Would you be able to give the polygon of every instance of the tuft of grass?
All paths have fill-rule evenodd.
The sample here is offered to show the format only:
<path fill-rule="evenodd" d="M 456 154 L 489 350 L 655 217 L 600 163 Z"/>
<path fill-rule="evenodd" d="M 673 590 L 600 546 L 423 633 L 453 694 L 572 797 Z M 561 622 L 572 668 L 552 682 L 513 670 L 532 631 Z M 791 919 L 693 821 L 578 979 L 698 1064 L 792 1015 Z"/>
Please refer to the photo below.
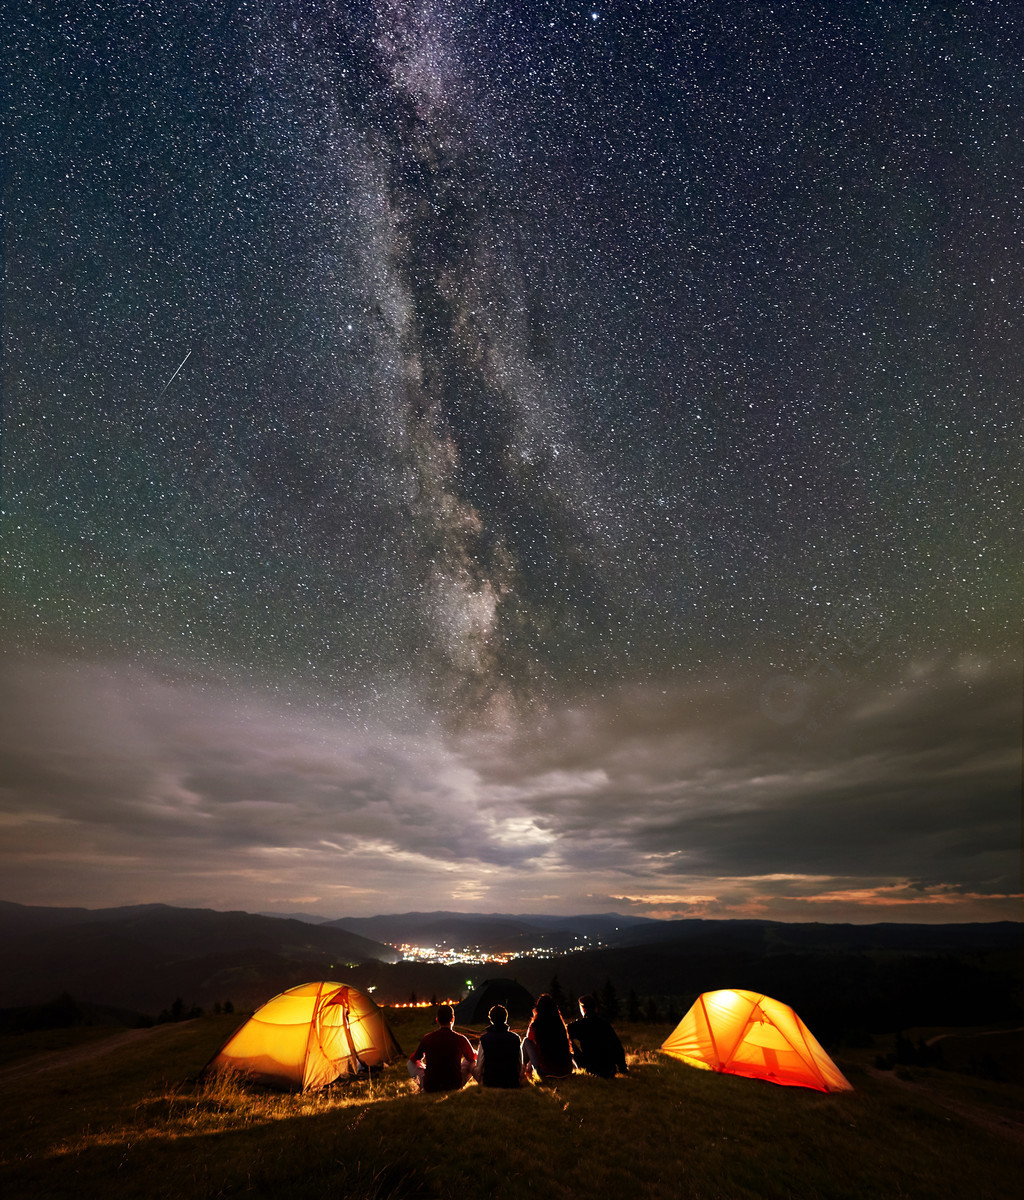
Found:
<path fill-rule="evenodd" d="M 212 1200 L 216 1197 L 343 1197 L 347 1200 L 484 1200 L 560 1200 L 586 1193 L 671 1200 L 938 1200 L 961 1194 L 984 1200 L 1014 1194 L 1024 1160 L 1021 1147 L 940 1104 L 945 1097 L 872 1075 L 856 1061 L 839 1061 L 857 1090 L 831 1096 L 695 1070 L 659 1054 L 660 1029 L 624 1027 L 629 1075 L 610 1081 L 580 1075 L 504 1093 L 471 1086 L 456 1094 L 420 1095 L 400 1062 L 381 1071 L 307 1095 L 275 1093 L 252 1087 L 234 1075 L 199 1078 L 199 1070 L 237 1022 L 212 1019 L 159 1029 L 138 1045 L 117 1050 L 68 1077 L 54 1072 L 14 1081 L 0 1092 L 0 1117 L 5 1133 L 0 1182 L 5 1197 L 75 1198 L 93 1191 L 115 1200 Z M 1013 1088 L 974 1081 L 958 1095 L 964 1108 L 1009 1107 Z M 429 1024 L 403 1026 L 399 1034 L 409 1050 Z"/>

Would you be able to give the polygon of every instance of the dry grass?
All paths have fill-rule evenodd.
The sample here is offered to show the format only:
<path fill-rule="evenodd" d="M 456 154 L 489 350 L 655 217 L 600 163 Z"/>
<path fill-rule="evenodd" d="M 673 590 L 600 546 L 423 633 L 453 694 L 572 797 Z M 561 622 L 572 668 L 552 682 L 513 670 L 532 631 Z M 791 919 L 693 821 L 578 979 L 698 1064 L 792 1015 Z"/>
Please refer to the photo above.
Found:
<path fill-rule="evenodd" d="M 639 1026 L 628 1030 L 630 1075 L 610 1082 L 579 1076 L 506 1094 L 477 1088 L 439 1097 L 417 1095 L 402 1062 L 376 1075 L 303 1096 L 258 1091 L 231 1077 L 198 1080 L 198 1070 L 230 1030 L 230 1018 L 159 1030 L 139 1046 L 115 1051 L 70 1077 L 49 1073 L 15 1081 L 0 1100 L 5 1137 L 0 1181 L 5 1197 L 77 1198 L 92 1191 L 115 1200 L 229 1197 L 343 1197 L 347 1200 L 405 1200 L 410 1197 L 554 1200 L 587 1194 L 672 1200 L 818 1200 L 993 1198 L 1014 1194 L 1024 1160 L 1020 1147 L 924 1095 L 872 1076 L 855 1061 L 840 1060 L 857 1089 L 853 1094 L 827 1095 L 694 1071 L 655 1051 L 665 1031 Z M 412 1022 L 396 1030 L 408 1050 L 424 1029 Z M 990 1091 L 967 1085 L 960 1099 L 976 1107 Z M 957 1089 L 956 1078 L 943 1077 L 942 1087 Z M 997 1102 L 1013 1101 L 1002 1087 Z"/>

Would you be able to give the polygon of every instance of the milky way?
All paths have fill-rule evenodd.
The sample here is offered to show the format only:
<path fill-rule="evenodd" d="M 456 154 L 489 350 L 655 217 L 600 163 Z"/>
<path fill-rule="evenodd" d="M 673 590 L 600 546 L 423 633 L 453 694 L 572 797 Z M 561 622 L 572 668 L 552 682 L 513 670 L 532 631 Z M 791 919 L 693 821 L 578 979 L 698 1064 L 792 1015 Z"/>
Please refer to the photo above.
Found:
<path fill-rule="evenodd" d="M 14 6 L 10 70 L 14 113 L 8 174 L 3 463 L 4 806 L 16 899 L 161 899 L 258 907 L 263 893 L 313 909 L 381 911 L 398 880 L 435 902 L 531 909 L 632 905 L 637 911 L 980 915 L 1010 911 L 1020 730 L 1022 191 L 1022 20 L 1014 5 L 899 7 L 651 3 L 494 5 L 451 0 L 181 4 Z M 152 847 L 162 838 L 178 852 L 153 886 Z"/>

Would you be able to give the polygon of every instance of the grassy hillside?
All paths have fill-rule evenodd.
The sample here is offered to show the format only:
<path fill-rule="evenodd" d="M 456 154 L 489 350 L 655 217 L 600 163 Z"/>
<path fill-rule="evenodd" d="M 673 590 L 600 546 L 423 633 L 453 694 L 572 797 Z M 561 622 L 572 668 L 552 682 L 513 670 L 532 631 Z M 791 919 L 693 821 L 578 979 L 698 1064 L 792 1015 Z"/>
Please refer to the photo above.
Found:
<path fill-rule="evenodd" d="M 671 1200 L 821 1200 L 1000 1198 L 1015 1194 L 1024 1162 L 1021 1127 L 1009 1128 L 1024 1099 L 1022 1087 L 922 1069 L 878 1076 L 870 1071 L 874 1049 L 836 1057 L 857 1091 L 833 1096 L 697 1071 L 655 1053 L 668 1027 L 622 1026 L 630 1053 L 630 1076 L 607 1082 L 579 1076 L 555 1085 L 535 1085 L 516 1093 L 491 1093 L 475 1086 L 445 1097 L 417 1096 L 401 1062 L 372 1080 L 340 1085 L 305 1098 L 195 1081 L 199 1069 L 237 1023 L 234 1018 L 210 1018 L 126 1035 L 104 1054 L 40 1072 L 44 1057 L 9 1053 L 0 1080 L 0 1119 L 4 1131 L 0 1186 L 5 1197 L 76 1198 L 90 1194 L 144 1200 L 238 1196 L 383 1200 L 411 1197 L 553 1200 L 586 1194 Z M 409 1050 L 430 1021 L 416 1012 L 400 1019 L 395 1032 Z M 22 1048 L 53 1053 L 53 1034 L 31 1036 Z M 79 1052 L 97 1055 L 95 1040 Z"/>

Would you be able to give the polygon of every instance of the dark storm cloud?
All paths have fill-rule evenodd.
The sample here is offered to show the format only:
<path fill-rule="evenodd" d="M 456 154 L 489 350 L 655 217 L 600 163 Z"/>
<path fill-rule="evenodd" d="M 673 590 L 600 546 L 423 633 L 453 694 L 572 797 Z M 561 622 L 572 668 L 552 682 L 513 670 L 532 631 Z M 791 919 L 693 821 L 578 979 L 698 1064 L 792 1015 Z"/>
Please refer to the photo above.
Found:
<path fill-rule="evenodd" d="M 245 888 L 266 887 L 283 898 L 299 893 L 327 907 L 424 894 L 517 909 L 516 899 L 586 906 L 602 895 L 651 911 L 758 912 L 834 898 L 836 912 L 961 896 L 1005 905 L 1015 891 L 1016 785 L 1019 758 L 1005 748 L 1019 708 L 1007 671 L 989 662 L 922 664 L 908 680 L 889 688 L 863 680 L 846 686 L 841 714 L 815 729 L 765 723 L 755 685 L 632 689 L 604 699 L 546 711 L 542 736 L 478 731 L 451 738 L 429 729 L 396 737 L 385 729 L 357 731 L 319 708 L 275 697 L 157 679 L 137 668 L 79 667 L 25 660 L 5 664 L 2 723 L 4 856 L 10 878 L 26 888 L 39 872 L 107 899 L 147 872 L 162 896 L 229 905 Z"/>
<path fill-rule="evenodd" d="M 708 687 L 666 694 L 638 692 L 560 715 L 555 733 L 540 746 L 519 745 L 513 759 L 487 764 L 482 773 L 501 797 L 520 804 L 557 840 L 562 856 L 580 870 L 597 867 L 675 879 L 791 875 L 904 880 L 1002 893 L 1015 890 L 1019 815 L 1016 809 L 1020 757 L 1012 739 L 1021 708 L 1012 670 L 995 663 L 922 664 L 907 681 L 890 688 L 863 679 L 844 688 L 842 714 L 814 730 L 771 723 L 759 712 L 757 686 Z"/>

